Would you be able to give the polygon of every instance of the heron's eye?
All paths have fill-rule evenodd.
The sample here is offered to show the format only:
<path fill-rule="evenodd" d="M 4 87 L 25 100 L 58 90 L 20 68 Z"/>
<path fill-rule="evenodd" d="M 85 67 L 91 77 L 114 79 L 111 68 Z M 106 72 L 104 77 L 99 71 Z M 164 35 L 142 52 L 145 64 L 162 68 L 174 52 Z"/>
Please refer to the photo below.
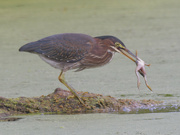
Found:
<path fill-rule="evenodd" d="M 125 48 L 121 43 L 117 42 L 115 44 L 116 48 L 120 48 L 118 47 L 122 48 Z"/>

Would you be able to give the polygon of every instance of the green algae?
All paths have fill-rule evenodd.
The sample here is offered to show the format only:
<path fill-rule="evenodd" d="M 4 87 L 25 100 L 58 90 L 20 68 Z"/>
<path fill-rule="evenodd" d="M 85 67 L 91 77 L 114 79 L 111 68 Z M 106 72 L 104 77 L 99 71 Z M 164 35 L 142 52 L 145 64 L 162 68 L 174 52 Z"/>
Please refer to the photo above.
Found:
<path fill-rule="evenodd" d="M 34 97 L 30 98 L 30 97 L 9 98 L 5 98 L 1 97 L 0 100 L 0 116 L 4 122 L 4 120 L 5 120 L 3 116 L 19 115 L 26 114 L 37 114 L 41 113 L 46 114 L 71 114 L 92 113 L 110 113 L 108 112 L 115 113 L 145 113 L 150 112 L 152 107 L 157 107 L 157 108 L 163 104 L 163 102 L 162 101 L 150 100 L 144 100 L 138 101 L 130 99 L 117 99 L 113 97 L 109 96 L 105 96 L 98 94 L 78 92 L 79 96 L 80 94 L 82 99 L 85 102 L 86 106 L 83 105 L 68 91 L 57 88 L 52 94 L 48 94 L 47 96 Z"/>
<path fill-rule="evenodd" d="M 31 97 L 33 98 L 28 97 L 10 98 L 6 98 L 0 97 L 0 121 L 12 121 L 19 120 L 19 117 L 15 117 L 11 118 L 6 116 L 30 115 L 39 114 L 72 114 L 95 113 L 107 113 L 130 114 L 135 114 L 148 113 L 171 112 L 178 112 L 180 109 L 180 105 L 178 104 L 169 104 L 162 101 L 154 100 L 151 99 L 147 100 L 144 99 L 139 101 L 131 99 L 117 99 L 113 97 L 109 96 L 105 96 L 98 94 L 91 93 L 85 92 L 86 93 L 80 92 L 78 92 L 82 99 L 86 105 L 86 106 L 82 105 L 77 98 L 76 98 L 68 91 L 57 88 L 53 93 L 46 96 L 43 95 L 39 97 Z"/>
<path fill-rule="evenodd" d="M 175 97 L 175 95 L 171 94 L 158 94 L 158 96 L 169 97 Z"/>

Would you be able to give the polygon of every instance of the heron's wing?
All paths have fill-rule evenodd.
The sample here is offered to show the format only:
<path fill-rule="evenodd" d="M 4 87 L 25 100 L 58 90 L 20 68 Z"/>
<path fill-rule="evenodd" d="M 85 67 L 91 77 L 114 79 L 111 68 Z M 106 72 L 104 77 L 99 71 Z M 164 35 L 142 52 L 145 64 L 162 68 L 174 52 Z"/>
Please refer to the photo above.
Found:
<path fill-rule="evenodd" d="M 53 60 L 56 60 L 62 62 L 75 62 L 81 60 L 89 51 L 91 47 L 91 44 L 93 44 L 94 40 L 93 38 L 87 35 L 81 34 L 75 34 L 69 33 L 71 34 L 62 34 L 50 36 L 34 42 L 29 43 L 23 46 L 18 50 L 23 51 L 41 54 Z"/>

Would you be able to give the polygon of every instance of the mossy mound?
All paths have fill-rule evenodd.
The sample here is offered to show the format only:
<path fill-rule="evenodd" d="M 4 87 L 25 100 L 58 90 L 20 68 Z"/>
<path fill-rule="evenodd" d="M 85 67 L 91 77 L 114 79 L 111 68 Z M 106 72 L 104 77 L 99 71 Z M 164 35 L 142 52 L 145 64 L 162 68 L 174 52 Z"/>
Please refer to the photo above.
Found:
<path fill-rule="evenodd" d="M 5 119 L 5 117 L 14 115 L 23 114 L 36 114 L 41 113 L 50 114 L 48 113 L 55 114 L 65 114 L 86 113 L 105 113 L 109 112 L 126 113 L 131 113 L 142 112 L 146 110 L 152 110 L 149 108 L 156 107 L 162 105 L 163 101 L 148 100 L 144 100 L 138 101 L 130 99 L 115 99 L 114 97 L 108 96 L 104 96 L 99 94 L 95 94 L 86 92 L 77 92 L 81 97 L 81 98 L 87 106 L 82 105 L 78 100 L 78 99 L 74 97 L 70 91 L 63 90 L 59 88 L 57 88 L 53 93 L 46 96 L 43 95 L 39 97 L 31 97 L 33 98 L 26 97 L 12 98 L 8 98 L 0 97 L 0 118 L 1 120 Z"/>

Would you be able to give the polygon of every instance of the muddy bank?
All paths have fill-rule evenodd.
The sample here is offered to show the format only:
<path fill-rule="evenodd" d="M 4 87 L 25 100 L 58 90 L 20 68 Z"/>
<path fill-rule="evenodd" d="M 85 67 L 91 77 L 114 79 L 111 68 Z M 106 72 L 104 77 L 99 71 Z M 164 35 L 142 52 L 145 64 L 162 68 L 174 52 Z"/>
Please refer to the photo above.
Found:
<path fill-rule="evenodd" d="M 86 107 L 79 103 L 79 101 L 72 95 L 70 91 L 63 90 L 59 88 L 57 88 L 53 93 L 46 96 L 43 95 L 39 97 L 31 97 L 33 98 L 26 97 L 12 98 L 8 98 L 0 97 L 0 120 L 3 121 L 13 121 L 19 119 L 17 118 L 7 118 L 8 116 L 12 116 L 22 114 L 36 114 L 40 113 L 51 114 L 67 114 L 88 113 L 107 113 L 111 112 L 122 113 L 143 113 L 169 111 L 167 108 L 172 108 L 172 106 L 165 105 L 163 101 L 147 100 L 142 100 L 138 101 L 130 99 L 115 99 L 114 97 L 108 96 L 104 96 L 99 94 L 95 94 L 86 92 L 85 93 L 81 92 L 78 92 L 78 93 L 87 106 Z M 177 111 L 180 108 L 176 106 Z"/>

